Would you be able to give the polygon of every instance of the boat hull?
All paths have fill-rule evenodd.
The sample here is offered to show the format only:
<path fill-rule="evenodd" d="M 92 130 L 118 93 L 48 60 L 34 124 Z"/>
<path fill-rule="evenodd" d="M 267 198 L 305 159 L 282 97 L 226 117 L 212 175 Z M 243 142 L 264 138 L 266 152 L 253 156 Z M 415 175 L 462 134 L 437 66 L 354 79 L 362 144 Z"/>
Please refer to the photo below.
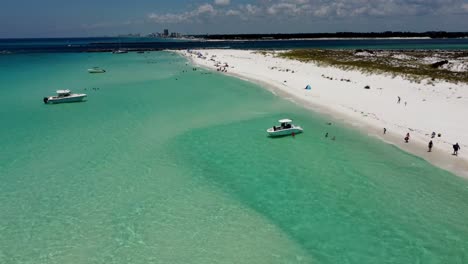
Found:
<path fill-rule="evenodd" d="M 88 69 L 88 72 L 91 73 L 104 73 L 107 71 L 100 69 L 102 70 Z"/>
<path fill-rule="evenodd" d="M 303 129 L 300 127 L 293 127 L 293 128 L 277 130 L 272 129 L 274 128 L 269 128 L 267 131 L 268 135 L 271 137 L 275 137 L 288 136 L 293 134 L 299 134 L 303 132 Z"/>
<path fill-rule="evenodd" d="M 78 94 L 80 95 L 65 97 L 60 98 L 52 97 L 48 97 L 45 101 L 46 104 L 51 104 L 68 103 L 79 102 L 84 101 L 87 95 L 85 94 Z"/>

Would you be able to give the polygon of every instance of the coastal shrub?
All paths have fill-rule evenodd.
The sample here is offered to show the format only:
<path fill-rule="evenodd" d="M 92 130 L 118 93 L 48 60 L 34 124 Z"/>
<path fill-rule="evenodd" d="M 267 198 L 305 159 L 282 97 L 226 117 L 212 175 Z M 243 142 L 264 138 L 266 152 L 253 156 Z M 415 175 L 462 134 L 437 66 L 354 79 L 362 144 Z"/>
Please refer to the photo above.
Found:
<path fill-rule="evenodd" d="M 384 74 L 394 76 L 392 77 L 400 76 L 411 81 L 418 82 L 425 79 L 434 79 L 443 80 L 454 83 L 462 82 L 468 83 L 468 71 L 455 72 L 440 67 L 455 58 L 467 58 L 467 51 L 450 51 L 450 52 L 426 50 L 398 50 L 394 51 L 382 50 L 372 50 L 372 53 L 367 50 L 331 50 L 309 49 L 298 49 L 285 52 L 277 55 L 280 57 L 292 59 L 304 62 L 312 62 L 319 66 L 332 66 L 340 68 L 344 70 L 358 70 L 364 73 L 371 74 Z M 427 58 L 434 58 L 436 57 L 445 59 L 429 65 L 426 61 Z M 367 56 L 361 56 L 362 52 L 367 52 Z M 361 52 L 360 56 L 355 54 Z"/>

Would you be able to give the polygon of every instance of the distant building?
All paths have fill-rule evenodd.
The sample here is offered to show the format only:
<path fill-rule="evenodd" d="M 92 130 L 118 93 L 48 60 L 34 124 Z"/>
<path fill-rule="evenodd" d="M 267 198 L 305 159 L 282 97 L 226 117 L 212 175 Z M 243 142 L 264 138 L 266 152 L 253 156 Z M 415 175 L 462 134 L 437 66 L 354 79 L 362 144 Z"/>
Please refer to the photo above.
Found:
<path fill-rule="evenodd" d="M 181 34 L 176 32 L 172 32 L 170 35 L 171 38 L 180 38 L 181 36 Z"/>
<path fill-rule="evenodd" d="M 168 37 L 169 35 L 169 30 L 168 29 L 164 29 L 164 31 L 163 36 Z"/>

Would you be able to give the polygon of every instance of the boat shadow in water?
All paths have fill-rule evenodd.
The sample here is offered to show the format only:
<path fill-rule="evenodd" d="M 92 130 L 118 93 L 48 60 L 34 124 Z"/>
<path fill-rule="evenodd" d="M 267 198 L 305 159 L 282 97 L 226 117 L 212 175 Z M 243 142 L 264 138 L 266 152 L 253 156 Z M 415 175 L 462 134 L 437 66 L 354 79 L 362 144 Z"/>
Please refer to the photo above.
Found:
<path fill-rule="evenodd" d="M 83 103 L 87 102 L 87 100 L 83 100 L 83 101 L 68 102 L 66 103 L 53 103 L 50 105 L 56 105 L 71 104 L 76 104 Z"/>
<path fill-rule="evenodd" d="M 72 101 L 68 102 L 54 103 L 44 103 L 44 105 L 56 105 L 71 104 L 84 103 L 88 101 L 89 100 L 82 100 L 80 101 Z"/>
<path fill-rule="evenodd" d="M 293 138 L 299 134 L 295 134 L 294 136 L 290 134 L 286 135 L 279 135 L 275 136 L 267 135 L 266 137 L 273 140 L 276 139 L 281 139 L 287 137 L 293 137 Z"/>

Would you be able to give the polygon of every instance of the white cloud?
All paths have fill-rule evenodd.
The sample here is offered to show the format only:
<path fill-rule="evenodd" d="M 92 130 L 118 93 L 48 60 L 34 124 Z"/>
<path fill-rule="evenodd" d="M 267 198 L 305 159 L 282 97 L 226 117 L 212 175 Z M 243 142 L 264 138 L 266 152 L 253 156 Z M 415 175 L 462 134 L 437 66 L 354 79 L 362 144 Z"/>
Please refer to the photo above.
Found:
<path fill-rule="evenodd" d="M 396 17 L 405 16 L 428 15 L 438 15 L 459 13 L 461 11 L 468 12 L 468 5 L 467 0 L 355 0 L 338 0 L 334 1 L 320 0 L 266 0 L 258 1 L 257 4 L 243 4 L 233 7 L 229 0 L 214 0 L 214 6 L 207 3 L 201 5 L 190 11 L 175 13 L 170 13 L 162 14 L 152 13 L 148 15 L 149 20 L 159 23 L 179 23 L 193 21 L 199 21 L 212 17 L 219 17 L 226 16 L 232 19 L 239 18 L 243 20 L 251 20 L 268 18 L 286 21 L 299 18 L 309 19 L 359 17 L 382 17 L 391 16 Z"/>
<path fill-rule="evenodd" d="M 197 10 L 195 12 L 194 11 L 195 15 L 215 13 L 216 12 L 213 6 L 209 4 L 204 4 L 200 6 L 199 6 Z"/>
<path fill-rule="evenodd" d="M 217 14 L 217 10 L 210 4 L 204 4 L 199 6 L 195 9 L 191 11 L 187 12 L 179 13 L 170 13 L 162 14 L 152 13 L 147 16 L 149 20 L 158 23 L 169 23 L 174 24 L 196 20 L 206 17 L 213 16 Z"/>
<path fill-rule="evenodd" d="M 261 12 L 261 8 L 258 7 L 254 5 L 248 4 L 244 6 L 242 6 L 240 7 L 241 11 L 243 8 L 249 15 L 253 15 L 257 14 Z"/>
<path fill-rule="evenodd" d="M 230 4 L 230 0 L 216 0 L 214 1 L 215 5 L 226 6 Z"/>
<path fill-rule="evenodd" d="M 242 14 L 239 10 L 235 10 L 231 9 L 227 11 L 226 10 L 226 15 L 229 16 L 240 16 Z"/>
<path fill-rule="evenodd" d="M 295 11 L 297 8 L 295 4 L 287 3 L 277 3 L 279 4 L 274 4 L 267 8 L 267 13 L 271 15 L 275 15 L 279 13 L 280 12 L 286 12 L 290 13 Z"/>

